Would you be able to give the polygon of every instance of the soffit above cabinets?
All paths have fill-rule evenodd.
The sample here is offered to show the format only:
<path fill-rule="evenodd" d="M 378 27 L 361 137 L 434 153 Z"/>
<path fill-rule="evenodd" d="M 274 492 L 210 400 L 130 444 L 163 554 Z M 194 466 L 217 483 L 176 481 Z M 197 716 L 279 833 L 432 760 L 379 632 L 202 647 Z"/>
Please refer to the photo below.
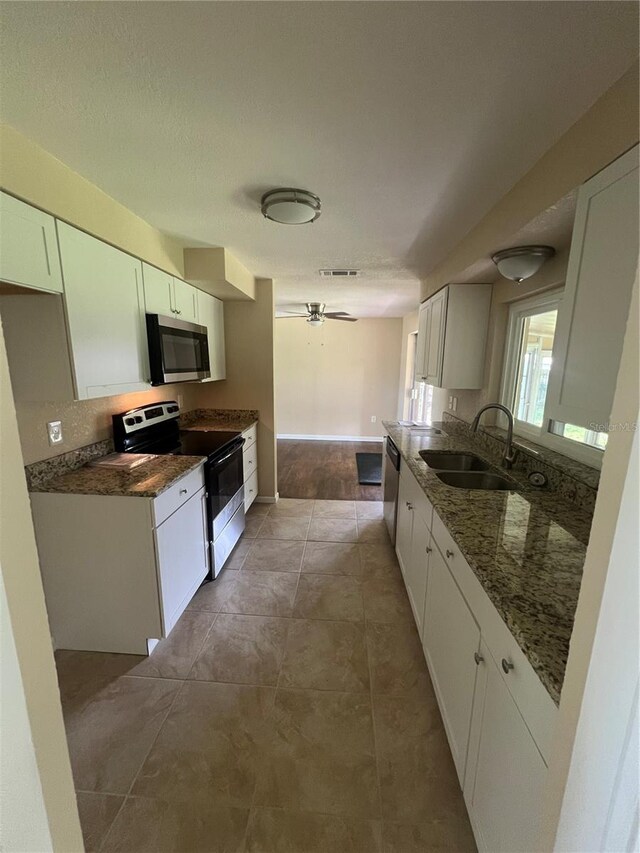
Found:
<path fill-rule="evenodd" d="M 255 301 L 255 278 L 227 249 L 220 247 L 215 248 L 185 248 L 184 253 L 184 259 L 185 279 L 202 290 L 225 301 Z"/>

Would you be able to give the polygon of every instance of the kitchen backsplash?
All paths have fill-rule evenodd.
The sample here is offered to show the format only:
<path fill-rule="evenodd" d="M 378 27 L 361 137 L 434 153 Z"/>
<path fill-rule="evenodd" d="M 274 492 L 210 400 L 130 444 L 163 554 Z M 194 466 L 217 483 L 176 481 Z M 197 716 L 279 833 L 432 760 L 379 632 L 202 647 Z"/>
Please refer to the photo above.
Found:
<path fill-rule="evenodd" d="M 81 467 L 92 460 L 108 454 L 114 450 L 113 438 L 109 438 L 24 466 L 29 491 L 52 478 Z"/>
<path fill-rule="evenodd" d="M 599 470 L 529 440 L 517 436 L 513 439 L 519 450 L 514 467 L 528 475 L 534 472 L 540 472 L 546 476 L 548 483 L 547 488 L 560 493 L 564 499 L 589 513 L 593 513 L 600 475 Z M 471 437 L 494 461 L 499 462 L 502 457 L 507 434 L 505 430 L 494 426 L 480 426 L 476 434 L 471 434 L 470 425 L 466 420 L 445 411 L 442 416 L 446 432 Z"/>

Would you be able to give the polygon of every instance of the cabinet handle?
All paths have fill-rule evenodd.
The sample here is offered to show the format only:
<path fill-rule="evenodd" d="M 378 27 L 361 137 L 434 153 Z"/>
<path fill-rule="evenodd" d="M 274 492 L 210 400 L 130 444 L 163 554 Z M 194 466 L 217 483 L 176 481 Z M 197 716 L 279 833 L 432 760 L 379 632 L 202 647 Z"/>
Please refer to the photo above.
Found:
<path fill-rule="evenodd" d="M 426 549 L 425 548 L 427 554 L 428 554 L 432 553 L 432 549 L 433 550 L 431 546 L 427 546 Z"/>
<path fill-rule="evenodd" d="M 410 511 L 414 510 L 413 509 L 413 505 L 409 502 L 407 500 L 406 505 L 407 509 Z"/>
<path fill-rule="evenodd" d="M 484 661 L 484 658 L 479 652 L 475 652 L 474 655 L 474 660 L 477 666 Z"/>
<path fill-rule="evenodd" d="M 179 494 L 187 494 L 188 490 L 189 489 L 184 488 L 179 490 Z"/>
<path fill-rule="evenodd" d="M 454 552 L 451 550 L 447 549 L 446 552 L 446 556 L 449 558 L 453 558 L 454 556 Z"/>
<path fill-rule="evenodd" d="M 507 674 L 512 670 L 514 669 L 514 665 L 511 661 L 507 661 L 504 657 L 501 662 L 501 664 L 503 671 Z"/>
<path fill-rule="evenodd" d="M 176 308 L 176 314 L 180 315 L 182 312 L 181 310 L 177 310 Z"/>

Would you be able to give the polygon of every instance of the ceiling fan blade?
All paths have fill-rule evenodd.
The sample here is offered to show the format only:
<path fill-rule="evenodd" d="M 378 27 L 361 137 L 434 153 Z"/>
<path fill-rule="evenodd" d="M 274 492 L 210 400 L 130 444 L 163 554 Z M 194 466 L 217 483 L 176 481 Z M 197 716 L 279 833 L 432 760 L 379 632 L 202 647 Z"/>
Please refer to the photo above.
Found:
<path fill-rule="evenodd" d="M 329 317 L 350 316 L 348 312 L 340 311 L 335 311 L 333 312 L 324 312 L 324 316 Z"/>
<path fill-rule="evenodd" d="M 292 314 L 286 314 L 276 315 L 275 319 L 296 319 L 301 317 L 305 318 L 309 316 L 306 314 L 294 314 L 290 313 Z"/>
<path fill-rule="evenodd" d="M 357 322 L 358 318 L 351 317 L 345 316 L 335 316 L 324 314 L 325 318 L 332 320 L 351 322 Z"/>

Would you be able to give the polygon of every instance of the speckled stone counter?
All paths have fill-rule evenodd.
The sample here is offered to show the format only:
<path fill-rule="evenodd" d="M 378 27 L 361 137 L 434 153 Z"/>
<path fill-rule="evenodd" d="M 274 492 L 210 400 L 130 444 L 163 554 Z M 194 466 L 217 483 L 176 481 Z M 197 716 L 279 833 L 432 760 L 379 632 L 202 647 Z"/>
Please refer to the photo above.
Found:
<path fill-rule="evenodd" d="M 31 492 L 140 497 L 155 498 L 179 479 L 204 463 L 204 457 L 162 455 L 129 471 L 116 470 L 87 465 L 32 485 Z"/>
<path fill-rule="evenodd" d="M 591 524 L 591 515 L 564 500 L 560 493 L 531 487 L 521 471 L 504 472 L 515 481 L 514 491 L 503 492 L 461 489 L 445 485 L 418 455 L 420 450 L 471 451 L 495 465 L 496 461 L 469 439 L 459 436 L 432 436 L 412 431 L 393 422 L 383 423 L 411 471 L 459 547 L 463 555 L 554 701 L 559 702 Z M 437 426 L 448 429 L 446 423 Z"/>
<path fill-rule="evenodd" d="M 236 431 L 243 432 L 258 421 L 258 410 L 238 410 L 196 409 L 181 417 L 180 425 L 182 429 L 209 431 Z"/>

